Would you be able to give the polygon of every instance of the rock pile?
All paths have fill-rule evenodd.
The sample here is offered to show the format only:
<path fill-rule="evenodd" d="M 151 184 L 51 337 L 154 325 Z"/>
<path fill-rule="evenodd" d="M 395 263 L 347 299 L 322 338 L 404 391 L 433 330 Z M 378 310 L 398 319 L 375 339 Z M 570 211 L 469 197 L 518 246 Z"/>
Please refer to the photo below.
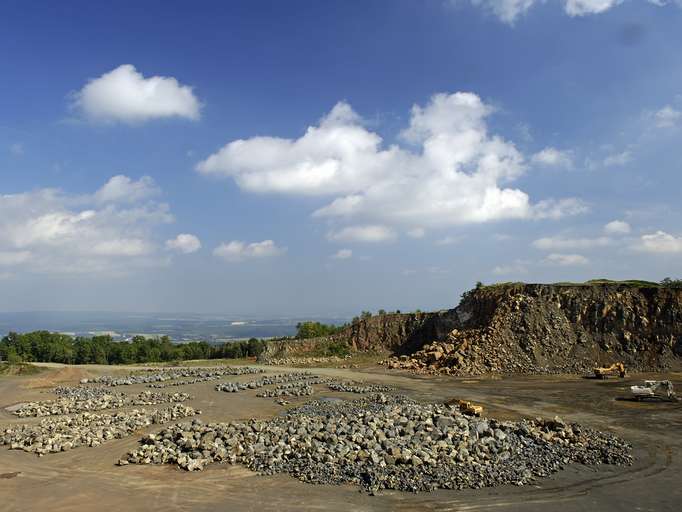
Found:
<path fill-rule="evenodd" d="M 393 387 L 380 385 L 366 385 L 350 382 L 332 382 L 328 384 L 328 388 L 333 391 L 342 392 L 361 394 L 390 392 L 395 390 Z"/>
<path fill-rule="evenodd" d="M 181 384 L 189 384 L 217 379 L 226 376 L 231 376 L 264 373 L 264 370 L 251 367 L 238 367 L 221 366 L 208 368 L 194 367 L 185 367 L 164 369 L 160 371 L 154 370 L 150 370 L 145 374 L 133 374 L 123 377 L 117 377 L 106 375 L 89 379 L 84 379 L 80 382 L 84 384 L 90 383 L 101 384 L 107 386 L 114 386 L 157 383 L 187 378 L 193 378 L 189 381 L 185 381 Z M 157 385 L 153 387 L 166 387 Z"/>
<path fill-rule="evenodd" d="M 299 367 L 314 366 L 339 363 L 347 360 L 351 358 L 351 355 L 347 355 L 343 357 L 334 356 L 322 357 L 296 357 L 278 358 L 266 359 L 262 362 L 267 365 Z"/>
<path fill-rule="evenodd" d="M 136 431 L 152 424 L 161 424 L 201 413 L 195 409 L 179 404 L 165 409 L 148 411 L 143 409 L 107 414 L 84 413 L 71 417 L 47 418 L 34 425 L 27 424 L 12 426 L 0 431 L 0 444 L 40 455 L 68 450 L 82 446 L 97 446 L 111 439 L 119 439 L 130 435 Z"/>
<path fill-rule="evenodd" d="M 312 385 L 311 387 L 312 382 L 306 381 L 298 383 L 292 383 L 279 385 L 272 389 L 265 390 L 256 396 L 266 398 L 271 397 L 299 397 L 312 395 L 314 391 Z"/>
<path fill-rule="evenodd" d="M 25 403 L 12 411 L 16 416 L 23 417 L 62 415 L 90 411 L 119 408 L 131 406 L 142 406 L 155 405 L 163 403 L 178 403 L 191 399 L 190 395 L 183 393 L 175 393 L 171 394 L 146 391 L 131 396 L 121 393 L 114 393 L 102 394 L 98 391 L 91 393 L 89 388 L 74 388 L 68 392 L 68 396 L 63 396 L 55 400 Z M 63 392 L 64 388 L 59 391 Z"/>
<path fill-rule="evenodd" d="M 246 382 L 227 382 L 216 384 L 215 391 L 222 391 L 232 393 L 252 389 L 259 389 L 266 386 L 281 384 L 297 383 L 302 381 L 319 380 L 319 377 L 308 372 L 297 372 L 293 373 L 285 373 L 268 376 L 252 381 Z"/>
<path fill-rule="evenodd" d="M 467 417 L 446 405 L 419 404 L 404 397 L 391 397 L 379 394 L 349 402 L 333 403 L 322 401 L 311 402 L 282 416 L 269 420 L 205 424 L 199 420 L 171 426 L 141 439 L 139 448 L 125 455 L 118 464 L 170 463 L 188 470 L 200 470 L 213 461 L 240 464 L 263 474 L 287 473 L 305 482 L 324 484 L 354 483 L 372 492 L 381 489 L 428 491 L 440 488 L 457 489 L 512 484 L 522 485 L 555 472 L 572 463 L 589 464 L 631 464 L 630 446 L 619 438 L 574 424 L 570 425 L 559 420 L 510 422 Z"/>

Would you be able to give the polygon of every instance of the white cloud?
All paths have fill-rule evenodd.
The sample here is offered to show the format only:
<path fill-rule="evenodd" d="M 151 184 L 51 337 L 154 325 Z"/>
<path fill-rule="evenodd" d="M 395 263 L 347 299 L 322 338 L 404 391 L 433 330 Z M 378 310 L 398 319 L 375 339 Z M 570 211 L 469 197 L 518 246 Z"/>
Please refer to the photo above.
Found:
<path fill-rule="evenodd" d="M 23 156 L 25 152 L 25 151 L 24 147 L 22 143 L 14 143 L 9 146 L 9 150 L 12 155 L 17 156 Z"/>
<path fill-rule="evenodd" d="M 385 226 L 379 225 L 364 225 L 360 226 L 352 226 L 346 227 L 338 231 L 328 233 L 327 237 L 330 241 L 341 242 L 381 242 L 393 240 L 396 237 L 395 232 Z"/>
<path fill-rule="evenodd" d="M 137 267 L 163 264 L 162 259 L 155 257 L 156 245 L 153 239 L 154 227 L 174 220 L 164 203 L 149 202 L 143 206 L 133 205 L 122 207 L 112 202 L 102 203 L 96 199 L 96 193 L 83 196 L 68 195 L 53 189 L 41 189 L 30 192 L 0 196 L 0 253 L 4 262 L 22 266 L 22 271 L 52 274 L 75 273 L 89 273 L 118 274 L 130 271 Z"/>
<path fill-rule="evenodd" d="M 158 194 L 159 190 L 152 178 L 148 176 L 143 176 L 139 180 L 135 181 L 124 175 L 116 175 L 108 180 L 95 194 L 95 199 L 100 202 L 137 202 L 148 197 Z"/>
<path fill-rule="evenodd" d="M 464 237 L 460 236 L 454 236 L 448 235 L 436 241 L 435 244 L 441 246 L 453 245 L 458 243 L 462 241 Z"/>
<path fill-rule="evenodd" d="M 527 274 L 528 270 L 526 262 L 518 260 L 511 264 L 505 265 L 500 265 L 493 268 L 493 274 L 498 275 L 516 275 Z"/>
<path fill-rule="evenodd" d="M 604 226 L 604 230 L 607 234 L 618 235 L 628 234 L 631 230 L 631 226 L 627 222 L 618 220 L 615 220 L 608 223 Z"/>
<path fill-rule="evenodd" d="M 173 117 L 181 117 L 193 120 L 200 119 L 200 103 L 189 86 L 182 85 L 173 77 L 154 76 L 146 78 L 130 64 L 124 64 L 98 78 L 90 80 L 75 96 L 74 106 L 86 117 L 91 120 L 104 122 L 119 121 L 131 123 L 143 122 L 151 119 Z"/>
<path fill-rule="evenodd" d="M 564 151 L 551 147 L 547 147 L 532 156 L 531 161 L 536 165 L 551 167 L 571 168 L 573 166 L 572 153 L 569 151 Z"/>
<path fill-rule="evenodd" d="M 29 260 L 32 254 L 28 251 L 0 251 L 0 266 L 12 266 L 21 264 Z"/>
<path fill-rule="evenodd" d="M 426 232 L 423 228 L 418 227 L 408 231 L 407 233 L 409 237 L 417 239 L 422 238 L 425 236 Z"/>
<path fill-rule="evenodd" d="M 611 154 L 604 158 L 603 163 L 604 167 L 620 166 L 624 166 L 632 161 L 632 155 L 630 151 L 626 150 L 620 153 Z"/>
<path fill-rule="evenodd" d="M 585 257 L 579 254 L 568 254 L 552 253 L 545 258 L 544 262 L 548 264 L 562 266 L 572 266 L 585 265 L 589 263 L 589 260 Z"/>
<path fill-rule="evenodd" d="M 587 238 L 566 238 L 559 236 L 553 237 L 546 237 L 535 240 L 532 245 L 537 249 L 546 250 L 559 250 L 582 249 L 588 249 L 596 247 L 603 247 L 611 245 L 613 241 L 609 237 Z"/>
<path fill-rule="evenodd" d="M 354 252 L 350 249 L 339 249 L 331 258 L 343 260 L 344 259 L 348 259 L 352 257 L 353 253 Z"/>
<path fill-rule="evenodd" d="M 167 249 L 176 251 L 181 253 L 188 254 L 198 251 L 201 247 L 201 242 L 195 235 L 183 233 L 176 236 L 176 238 L 168 240 L 164 243 Z"/>
<path fill-rule="evenodd" d="M 655 233 L 641 236 L 639 242 L 635 247 L 636 249 L 644 252 L 659 253 L 682 253 L 682 237 L 677 237 L 666 232 L 660 230 Z"/>
<path fill-rule="evenodd" d="M 654 115 L 654 119 L 655 123 L 658 128 L 671 128 L 677 125 L 677 124 L 682 118 L 682 112 L 673 108 L 669 105 L 668 105 L 657 111 Z"/>
<path fill-rule="evenodd" d="M 339 103 L 315 126 L 309 127 L 303 136 L 297 139 L 258 137 L 231 142 L 197 165 L 197 171 L 205 175 L 232 177 L 241 188 L 250 192 L 332 197 L 329 203 L 314 212 L 313 216 L 412 229 L 487 222 L 505 219 L 554 218 L 583 212 L 585 208 L 578 200 L 545 200 L 533 205 L 524 191 L 506 185 L 522 175 L 525 169 L 524 158 L 512 143 L 488 132 L 486 120 L 493 110 L 475 94 L 458 92 L 453 94 L 436 94 L 425 107 L 413 105 L 409 124 L 400 137 L 414 147 L 383 146 L 381 137 L 362 126 L 360 118 L 347 103 Z"/>
<path fill-rule="evenodd" d="M 481 7 L 489 11 L 503 22 L 512 25 L 516 22 L 518 18 L 527 13 L 534 6 L 548 1 L 546 0 L 469 0 L 472 5 Z M 563 9 L 566 14 L 572 17 L 591 15 L 603 13 L 618 5 L 622 4 L 625 0 L 562 0 Z M 670 3 L 665 0 L 646 0 L 650 4 L 661 7 Z M 463 2 L 463 0 L 450 0 L 451 4 L 457 5 Z M 681 0 L 674 0 L 673 3 L 677 5 L 682 6 Z"/>
<path fill-rule="evenodd" d="M 271 240 L 265 240 L 261 242 L 247 243 L 235 240 L 235 241 L 226 242 L 219 245 L 213 252 L 214 255 L 230 262 L 239 262 L 247 260 L 267 258 L 277 256 L 286 252 L 286 248 L 280 248 Z"/>

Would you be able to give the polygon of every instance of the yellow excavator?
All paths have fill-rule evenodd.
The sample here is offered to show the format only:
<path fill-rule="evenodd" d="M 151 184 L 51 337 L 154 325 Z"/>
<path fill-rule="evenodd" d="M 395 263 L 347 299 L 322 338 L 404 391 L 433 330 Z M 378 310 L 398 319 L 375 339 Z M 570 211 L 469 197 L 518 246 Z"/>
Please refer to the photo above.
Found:
<path fill-rule="evenodd" d="M 594 368 L 594 373 L 595 377 L 601 379 L 605 379 L 612 375 L 617 375 L 622 378 L 626 377 L 626 373 L 625 366 L 620 362 L 611 365 L 607 367 L 598 367 Z"/>
<path fill-rule="evenodd" d="M 452 398 L 444 403 L 447 405 L 456 406 L 460 411 L 463 414 L 471 416 L 481 416 L 483 410 L 483 406 L 475 404 L 469 401 L 457 399 Z"/>

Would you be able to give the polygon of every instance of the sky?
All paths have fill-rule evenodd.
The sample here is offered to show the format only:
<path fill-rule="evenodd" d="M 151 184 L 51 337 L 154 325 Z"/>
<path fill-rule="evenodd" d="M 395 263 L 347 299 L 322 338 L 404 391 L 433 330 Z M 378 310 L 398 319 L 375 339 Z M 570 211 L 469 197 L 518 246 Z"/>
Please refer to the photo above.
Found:
<path fill-rule="evenodd" d="M 474 283 L 581 281 L 594 278 L 659 280 L 682 275 L 682 0 L 524 0 L 137 2 L 73 2 L 2 2 L 0 17 L 0 311 L 61 310 L 223 313 L 271 316 L 351 316 L 362 310 L 428 310 L 453 307 Z"/>

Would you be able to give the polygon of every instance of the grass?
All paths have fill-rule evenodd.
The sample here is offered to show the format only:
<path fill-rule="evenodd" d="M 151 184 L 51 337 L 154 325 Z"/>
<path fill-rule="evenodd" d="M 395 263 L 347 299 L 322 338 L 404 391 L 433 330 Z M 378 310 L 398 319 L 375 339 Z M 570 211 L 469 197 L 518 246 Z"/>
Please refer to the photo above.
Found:
<path fill-rule="evenodd" d="M 42 372 L 46 369 L 27 363 L 0 363 L 0 375 L 6 376 L 21 375 L 34 375 Z"/>
<path fill-rule="evenodd" d="M 664 286 L 659 283 L 642 280 L 613 280 L 600 278 L 586 281 L 584 282 L 568 282 L 546 283 L 537 283 L 538 284 L 545 284 L 549 286 L 598 286 L 605 285 L 622 286 L 634 288 L 661 288 Z M 502 282 L 485 285 L 481 288 L 493 288 L 500 287 L 519 286 L 536 283 L 512 282 Z"/>

